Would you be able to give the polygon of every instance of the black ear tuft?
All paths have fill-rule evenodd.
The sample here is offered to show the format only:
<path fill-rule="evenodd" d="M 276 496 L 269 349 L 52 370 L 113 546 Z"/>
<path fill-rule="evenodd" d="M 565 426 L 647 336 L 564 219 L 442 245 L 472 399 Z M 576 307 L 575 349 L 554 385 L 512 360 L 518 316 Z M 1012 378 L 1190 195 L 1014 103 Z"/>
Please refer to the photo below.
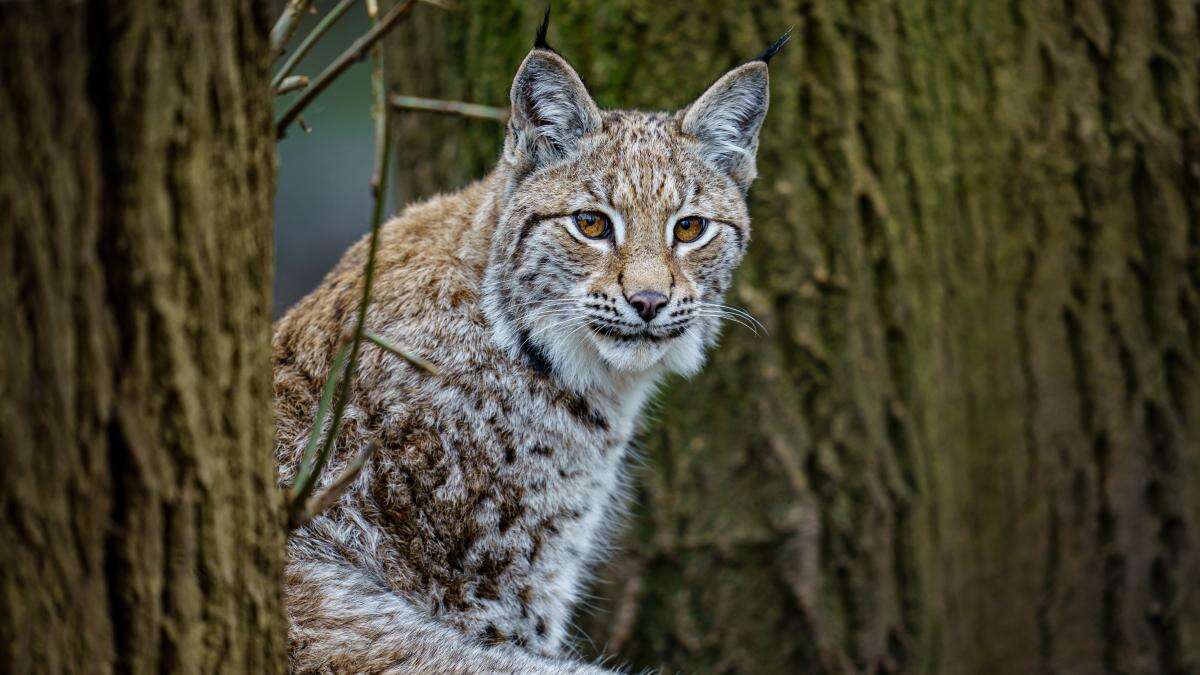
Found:
<path fill-rule="evenodd" d="M 544 49 L 554 52 L 556 51 L 547 43 L 547 34 L 550 17 L 551 5 L 548 1 L 546 11 L 535 38 L 534 49 Z"/>
<path fill-rule="evenodd" d="M 792 30 L 790 27 L 782 36 L 754 59 L 754 61 L 761 61 L 764 63 L 769 63 L 769 60 L 779 52 L 790 41 Z"/>

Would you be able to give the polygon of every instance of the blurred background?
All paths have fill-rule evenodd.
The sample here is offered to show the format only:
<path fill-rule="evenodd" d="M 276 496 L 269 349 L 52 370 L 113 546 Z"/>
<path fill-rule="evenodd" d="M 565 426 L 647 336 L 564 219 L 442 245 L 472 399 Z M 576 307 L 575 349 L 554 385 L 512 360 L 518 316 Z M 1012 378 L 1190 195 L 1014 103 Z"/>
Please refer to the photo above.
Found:
<path fill-rule="evenodd" d="M 339 78 L 306 110 L 303 118 L 312 131 L 307 134 L 296 125 L 278 145 L 278 188 L 275 201 L 275 243 L 277 266 L 274 295 L 276 316 L 313 288 L 351 243 L 368 231 L 372 203 L 369 190 L 374 155 L 374 129 L 370 113 L 372 102 L 369 66 L 358 63 Z M 300 63 L 295 72 L 315 76 L 370 27 L 364 5 L 353 6 Z M 309 14 L 296 30 L 299 36 L 307 35 L 333 3 L 317 3 L 321 14 Z M 297 92 L 275 98 L 276 112 L 281 112 L 298 96 Z M 283 4 L 277 2 L 276 15 Z"/>
<path fill-rule="evenodd" d="M 577 68 L 601 106 L 675 110 L 791 27 L 795 40 L 772 63 L 772 97 L 751 198 L 755 237 L 729 302 L 751 310 L 770 330 L 762 337 L 731 327 L 702 375 L 670 384 L 655 404 L 641 444 L 634 511 L 627 534 L 577 618 L 580 650 L 634 666 L 688 672 L 1200 673 L 1200 562 L 1196 540 L 1200 521 L 1200 25 L 1195 1 L 893 0 L 636 1 L 564 0 L 555 3 L 549 41 Z M 293 129 L 279 147 L 279 188 L 276 203 L 276 314 L 313 287 L 349 243 L 367 232 L 372 135 L 368 67 L 359 64 L 304 113 L 312 134 Z M 461 0 L 457 12 L 423 6 L 387 40 L 390 86 L 405 94 L 504 106 L 511 77 L 531 43 L 544 2 Z M 392 198 L 395 208 L 484 175 L 496 159 L 503 132 L 496 122 L 394 110 L 396 136 Z M 367 27 L 362 7 L 355 7 L 297 71 L 311 76 Z"/>

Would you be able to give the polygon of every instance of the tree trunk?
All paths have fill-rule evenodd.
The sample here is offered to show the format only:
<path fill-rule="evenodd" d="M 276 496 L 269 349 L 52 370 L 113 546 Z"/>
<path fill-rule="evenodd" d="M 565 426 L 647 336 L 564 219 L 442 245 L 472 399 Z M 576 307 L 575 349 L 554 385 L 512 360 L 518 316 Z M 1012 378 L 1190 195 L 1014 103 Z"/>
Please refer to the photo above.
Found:
<path fill-rule="evenodd" d="M 770 328 L 765 338 L 732 327 L 702 376 L 670 386 L 646 435 L 636 513 L 624 550 L 601 575 L 599 613 L 583 620 L 592 641 L 627 663 L 691 672 L 1196 672 L 1200 667 L 1200 468 L 1200 27 L 1192 0 L 941 2 L 935 0 L 689 1 L 586 0 L 556 4 L 549 41 L 575 65 L 604 107 L 681 107 L 716 77 L 794 26 L 794 41 L 772 64 L 772 102 L 760 148 L 760 179 L 751 191 L 755 238 L 730 301 L 748 308 Z M 529 47 L 543 4 L 474 0 L 463 13 L 421 14 L 397 40 L 391 70 L 402 93 L 504 105 L 511 75 Z M 402 153 L 420 161 L 399 162 L 403 199 L 449 189 L 493 162 L 503 134 L 493 123 L 406 113 L 399 122 Z"/>
<path fill-rule="evenodd" d="M 21 2 L 0 4 L 0 300 L 5 352 L 0 364 L 0 503 L 0 661 L 9 672 L 280 672 L 286 664 L 280 590 L 284 530 L 271 451 L 270 337 L 271 233 L 274 162 L 267 69 L 268 14 L 265 2 L 96 2 Z"/>

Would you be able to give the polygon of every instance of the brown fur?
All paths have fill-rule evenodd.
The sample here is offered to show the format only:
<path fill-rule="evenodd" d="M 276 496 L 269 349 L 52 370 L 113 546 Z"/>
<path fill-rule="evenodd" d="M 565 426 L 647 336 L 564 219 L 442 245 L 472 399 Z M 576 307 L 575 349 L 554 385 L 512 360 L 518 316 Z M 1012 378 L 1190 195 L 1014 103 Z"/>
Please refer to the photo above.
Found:
<path fill-rule="evenodd" d="M 428 672 L 600 672 L 594 667 L 563 659 L 568 619 L 590 565 L 602 553 L 608 528 L 621 509 L 622 461 L 642 402 L 661 372 L 697 369 L 722 317 L 716 306 L 750 237 L 743 193 L 753 175 L 752 153 L 765 107 L 765 64 L 749 63 L 719 81 L 710 92 L 747 91 L 735 115 L 722 117 L 731 104 L 705 107 L 706 98 L 676 115 L 598 111 L 565 60 L 541 48 L 530 55 L 513 84 L 514 112 L 503 157 L 495 173 L 457 193 L 414 205 L 383 227 L 366 327 L 434 361 L 440 372 L 432 376 L 371 345 L 364 345 L 326 483 L 373 437 L 381 447 L 351 489 L 336 505 L 293 534 L 286 577 L 292 670 Z M 277 322 L 273 344 L 277 450 L 282 484 L 291 483 L 339 337 L 353 327 L 367 243 L 351 248 L 318 288 Z M 582 209 L 609 209 L 620 229 L 608 243 L 587 240 L 573 230 L 573 214 Z M 671 241 L 673 219 L 696 211 L 718 229 L 694 250 Z M 653 290 L 671 298 L 660 317 L 642 324 L 625 302 L 637 290 Z M 741 142 L 751 154 L 719 155 L 704 138 L 725 133 L 721 153 Z"/>

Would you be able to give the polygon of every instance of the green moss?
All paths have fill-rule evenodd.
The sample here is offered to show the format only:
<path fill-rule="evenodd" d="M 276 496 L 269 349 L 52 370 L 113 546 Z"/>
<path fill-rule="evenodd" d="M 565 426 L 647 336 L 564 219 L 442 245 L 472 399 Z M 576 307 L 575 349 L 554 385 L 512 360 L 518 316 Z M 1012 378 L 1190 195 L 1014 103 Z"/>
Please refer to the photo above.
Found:
<path fill-rule="evenodd" d="M 1199 147 L 1197 14 L 1185 0 L 1064 7 L 1032 0 L 947 3 L 911 0 L 644 3 L 594 0 L 556 6 L 550 41 L 576 65 L 602 105 L 673 109 L 791 26 L 796 39 L 772 64 L 772 107 L 762 137 L 759 180 L 751 194 L 755 237 L 730 300 L 753 311 L 771 330 L 762 338 L 731 327 L 704 374 L 668 387 L 646 439 L 636 521 L 609 578 L 640 574 L 643 592 L 621 611 L 635 623 L 618 656 L 635 666 L 694 672 L 1023 672 L 1072 668 L 1184 670 L 1195 665 L 1200 600 L 1171 591 L 1199 569 L 1196 553 L 1154 533 L 1198 525 L 1200 286 L 1200 179 L 1190 167 Z M 499 105 L 543 8 L 477 0 L 461 15 L 438 16 L 408 35 L 432 56 L 395 56 L 425 65 L 400 85 Z M 423 120 L 408 127 L 402 148 L 432 163 L 401 178 L 416 194 L 445 188 L 491 167 L 501 130 L 476 122 Z M 614 586 L 599 585 L 601 611 L 582 622 L 600 646 L 620 623 Z M 1171 497 L 1148 507 L 1138 496 L 1151 483 Z M 1111 574 L 1115 561 L 1156 561 Z M 1080 327 L 1073 339 L 1063 324 L 1067 312 Z M 1084 399 L 1095 411 L 1088 422 L 1080 412 Z"/>

